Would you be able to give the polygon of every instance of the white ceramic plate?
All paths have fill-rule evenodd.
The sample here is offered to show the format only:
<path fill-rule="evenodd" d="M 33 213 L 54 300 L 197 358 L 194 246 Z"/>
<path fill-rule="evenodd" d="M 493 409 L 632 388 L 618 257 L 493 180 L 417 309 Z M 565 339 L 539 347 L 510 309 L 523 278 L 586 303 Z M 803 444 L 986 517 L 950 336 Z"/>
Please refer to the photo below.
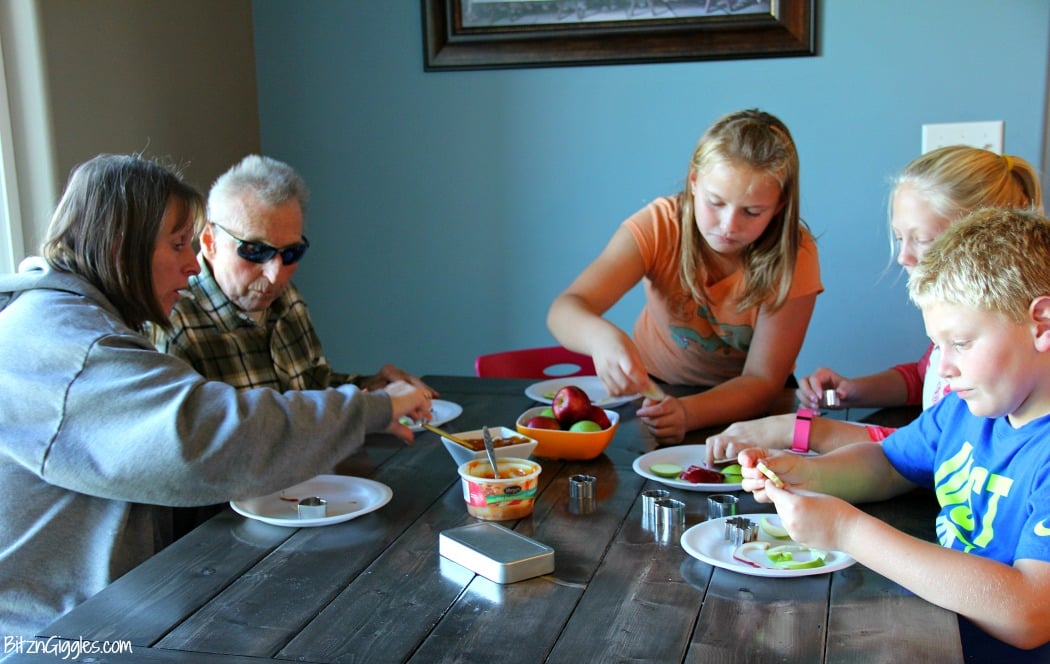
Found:
<path fill-rule="evenodd" d="M 597 376 L 578 376 L 547 380 L 528 386 L 525 391 L 526 396 L 540 403 L 552 404 L 555 393 L 562 387 L 569 385 L 576 385 L 586 392 L 592 403 L 603 408 L 614 408 L 639 398 L 640 394 L 617 397 L 610 396 Z"/>
<path fill-rule="evenodd" d="M 460 405 L 453 402 L 441 400 L 433 400 L 432 404 L 430 424 L 434 426 L 440 426 L 458 417 L 464 411 Z M 402 418 L 402 423 L 409 427 L 414 432 L 420 432 L 424 430 L 419 422 L 406 418 Z"/>
<path fill-rule="evenodd" d="M 700 483 L 696 484 L 678 479 L 661 477 L 652 473 L 648 469 L 651 465 L 660 463 L 675 464 L 685 469 L 692 465 L 704 466 L 706 462 L 706 444 L 701 444 L 676 446 L 659 449 L 636 458 L 633 463 L 633 468 L 636 473 L 647 478 L 675 488 L 691 491 L 718 492 L 739 491 L 742 485 L 738 483 Z"/>
<path fill-rule="evenodd" d="M 370 479 L 338 475 L 319 475 L 311 479 L 283 490 L 261 497 L 230 502 L 232 509 L 243 516 L 277 526 L 300 527 L 324 526 L 344 522 L 376 510 L 385 505 L 392 497 L 392 491 L 388 486 Z M 317 496 L 327 501 L 327 516 L 319 518 L 299 519 L 298 506 L 296 499 Z"/>
<path fill-rule="evenodd" d="M 701 523 L 686 530 L 680 540 L 683 549 L 692 556 L 706 563 L 746 575 L 770 577 L 795 577 L 825 574 L 846 568 L 854 564 L 855 560 L 847 554 L 837 551 L 828 551 L 826 559 L 826 564 L 815 568 L 791 570 L 754 567 L 734 559 L 733 555 L 736 545 L 725 540 L 723 523 L 729 516 Z M 757 514 L 753 515 L 742 515 L 757 524 L 763 515 L 774 523 L 780 525 L 779 517 L 775 515 Z M 776 540 L 760 530 L 758 540 L 784 544 L 791 540 Z"/>

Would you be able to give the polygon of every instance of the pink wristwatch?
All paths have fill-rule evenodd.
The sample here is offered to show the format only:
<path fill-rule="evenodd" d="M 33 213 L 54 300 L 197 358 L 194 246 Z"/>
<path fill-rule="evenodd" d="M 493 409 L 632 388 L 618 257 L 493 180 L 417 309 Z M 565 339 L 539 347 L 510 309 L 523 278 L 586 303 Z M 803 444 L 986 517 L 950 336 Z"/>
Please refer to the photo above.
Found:
<path fill-rule="evenodd" d="M 797 411 L 795 421 L 794 428 L 793 441 L 791 449 L 793 452 L 804 453 L 810 450 L 809 442 L 812 418 L 816 415 L 812 410 L 804 408 Z"/>

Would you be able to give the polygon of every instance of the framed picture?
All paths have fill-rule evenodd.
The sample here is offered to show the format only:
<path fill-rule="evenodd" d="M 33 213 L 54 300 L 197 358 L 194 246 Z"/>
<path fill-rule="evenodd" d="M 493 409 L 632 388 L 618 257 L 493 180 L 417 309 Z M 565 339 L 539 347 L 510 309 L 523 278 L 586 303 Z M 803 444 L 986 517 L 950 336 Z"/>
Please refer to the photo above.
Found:
<path fill-rule="evenodd" d="M 815 0 L 422 0 L 425 71 L 526 67 L 666 62 L 696 60 L 799 56 L 815 55 Z"/>

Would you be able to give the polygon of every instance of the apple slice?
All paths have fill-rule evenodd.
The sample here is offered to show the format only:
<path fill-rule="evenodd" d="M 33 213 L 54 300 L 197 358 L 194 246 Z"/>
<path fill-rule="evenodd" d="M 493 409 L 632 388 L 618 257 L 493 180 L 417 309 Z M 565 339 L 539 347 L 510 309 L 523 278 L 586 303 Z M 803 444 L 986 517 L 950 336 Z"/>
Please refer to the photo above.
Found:
<path fill-rule="evenodd" d="M 757 469 L 765 475 L 768 479 L 772 481 L 777 488 L 783 489 L 785 485 L 783 481 L 776 473 L 767 467 L 763 461 L 759 461 L 756 465 Z"/>
<path fill-rule="evenodd" d="M 655 475 L 666 478 L 675 479 L 683 472 L 683 468 L 675 464 L 663 463 L 649 465 L 649 471 Z"/>
<path fill-rule="evenodd" d="M 769 535 L 777 539 L 789 539 L 790 535 L 783 527 L 774 523 L 767 517 L 764 516 L 760 520 L 760 528 Z"/>
<path fill-rule="evenodd" d="M 776 568 L 790 570 L 810 569 L 824 566 L 827 553 L 818 549 L 814 549 L 793 543 L 770 547 L 767 551 L 767 556 Z"/>

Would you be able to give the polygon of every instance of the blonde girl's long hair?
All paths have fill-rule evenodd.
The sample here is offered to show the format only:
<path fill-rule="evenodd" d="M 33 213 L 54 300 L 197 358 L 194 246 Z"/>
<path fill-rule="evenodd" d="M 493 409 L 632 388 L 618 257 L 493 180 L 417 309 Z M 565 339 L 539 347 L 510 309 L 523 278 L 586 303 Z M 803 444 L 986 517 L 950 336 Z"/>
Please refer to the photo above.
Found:
<path fill-rule="evenodd" d="M 1039 178 L 1034 168 L 1024 159 L 969 146 L 957 145 L 939 148 L 922 155 L 908 164 L 892 181 L 892 193 L 889 199 L 889 217 L 892 222 L 892 205 L 896 194 L 903 185 L 909 186 L 939 215 L 953 222 L 980 208 L 993 208 L 1027 210 L 1042 213 L 1043 203 Z M 892 227 L 890 231 L 891 255 L 895 252 Z"/>
<path fill-rule="evenodd" d="M 743 251 L 744 281 L 738 308 L 742 310 L 768 303 L 773 311 L 784 304 L 790 291 L 803 224 L 799 211 L 799 162 L 796 148 L 788 128 L 776 116 L 754 109 L 728 113 L 710 126 L 698 142 L 691 159 L 685 189 L 678 194 L 682 240 L 680 256 L 680 281 L 696 301 L 704 303 L 709 301 L 705 286 L 708 274 L 707 265 L 713 252 L 700 233 L 695 222 L 693 197 L 689 184 L 694 173 L 699 174 L 716 164 L 723 163 L 752 169 L 772 176 L 781 186 L 781 209 L 773 217 L 763 234 Z"/>

